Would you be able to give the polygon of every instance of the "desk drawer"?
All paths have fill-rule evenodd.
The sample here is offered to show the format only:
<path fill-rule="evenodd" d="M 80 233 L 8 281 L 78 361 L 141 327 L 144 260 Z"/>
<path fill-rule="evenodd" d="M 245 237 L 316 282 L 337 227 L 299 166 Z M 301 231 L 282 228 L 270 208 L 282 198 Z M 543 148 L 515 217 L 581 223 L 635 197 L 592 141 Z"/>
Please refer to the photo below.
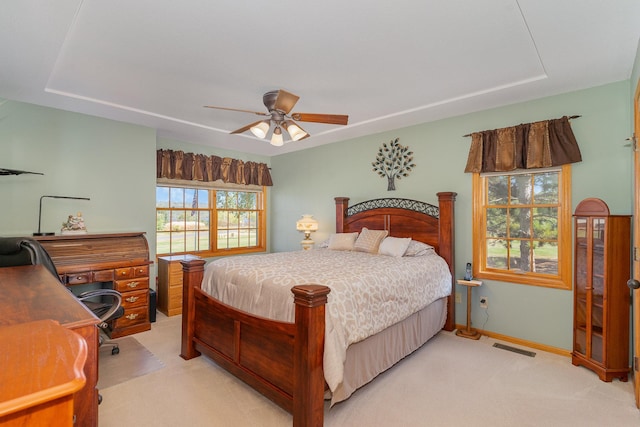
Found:
<path fill-rule="evenodd" d="M 76 285 L 89 283 L 93 282 L 92 278 L 92 274 L 89 270 L 89 272 L 77 273 L 67 273 L 65 282 L 69 285 Z"/>
<path fill-rule="evenodd" d="M 125 309 L 123 316 L 115 320 L 114 325 L 115 328 L 123 328 L 142 323 L 148 322 L 148 309 L 147 305 L 142 307 L 137 307 L 133 308 Z"/>
<path fill-rule="evenodd" d="M 114 283 L 114 289 L 122 293 L 128 292 L 136 290 L 149 289 L 149 281 L 148 277 L 145 278 L 140 278 L 125 280 L 116 280 Z"/>
<path fill-rule="evenodd" d="M 148 306 L 148 298 L 149 292 L 146 288 L 145 290 L 141 290 L 137 291 L 127 292 L 122 295 L 122 305 L 125 309 L 135 307 L 144 306 Z"/>
<path fill-rule="evenodd" d="M 141 266 L 119 268 L 115 269 L 115 280 L 143 277 L 148 277 L 149 273 L 149 265 L 143 265 Z"/>

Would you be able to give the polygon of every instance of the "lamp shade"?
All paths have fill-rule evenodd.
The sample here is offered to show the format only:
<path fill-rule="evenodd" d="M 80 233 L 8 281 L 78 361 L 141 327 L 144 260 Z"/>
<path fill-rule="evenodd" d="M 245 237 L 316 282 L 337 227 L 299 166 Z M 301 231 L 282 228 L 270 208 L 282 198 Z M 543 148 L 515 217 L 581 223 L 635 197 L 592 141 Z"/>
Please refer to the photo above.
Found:
<path fill-rule="evenodd" d="M 281 129 L 278 125 L 274 130 L 271 140 L 271 145 L 276 146 L 282 146 L 284 143 Z"/>
<path fill-rule="evenodd" d="M 263 121 L 252 127 L 251 126 L 250 130 L 256 137 L 261 138 L 265 138 L 270 126 L 270 123 L 267 121 Z"/>
<path fill-rule="evenodd" d="M 307 136 L 309 134 L 291 120 L 287 120 L 283 125 L 287 131 L 290 135 L 293 141 L 297 141 Z"/>
<path fill-rule="evenodd" d="M 318 222 L 314 219 L 312 215 L 303 215 L 301 219 L 296 222 L 296 229 L 299 231 L 309 232 L 314 231 L 314 232 L 318 230 Z"/>

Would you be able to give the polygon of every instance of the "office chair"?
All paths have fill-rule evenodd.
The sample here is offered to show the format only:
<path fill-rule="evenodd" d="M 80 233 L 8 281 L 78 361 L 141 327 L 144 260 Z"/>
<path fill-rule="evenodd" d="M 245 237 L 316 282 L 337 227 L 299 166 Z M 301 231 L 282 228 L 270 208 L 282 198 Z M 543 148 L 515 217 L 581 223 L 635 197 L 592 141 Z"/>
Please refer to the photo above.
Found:
<path fill-rule="evenodd" d="M 57 270 L 48 253 L 36 240 L 24 237 L 0 237 L 0 267 L 5 267 L 25 265 L 43 265 L 56 279 L 60 281 Z M 76 297 L 100 319 L 100 323 L 96 326 L 100 327 L 99 346 L 110 346 L 112 355 L 119 354 L 118 344 L 108 339 L 105 332 L 108 326 L 107 322 L 119 318 L 124 314 L 124 310 L 121 306 L 122 298 L 120 292 L 110 289 L 99 289 L 82 293 Z"/>

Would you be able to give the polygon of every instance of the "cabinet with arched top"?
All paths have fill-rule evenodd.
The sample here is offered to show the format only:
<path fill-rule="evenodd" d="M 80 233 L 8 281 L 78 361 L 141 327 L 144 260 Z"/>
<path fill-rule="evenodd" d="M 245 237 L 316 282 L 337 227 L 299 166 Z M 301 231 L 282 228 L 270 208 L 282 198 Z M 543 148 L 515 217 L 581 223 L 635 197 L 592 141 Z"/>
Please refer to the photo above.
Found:
<path fill-rule="evenodd" d="M 572 364 L 592 369 L 604 381 L 611 381 L 614 377 L 627 382 L 629 370 L 629 315 L 630 293 L 626 283 L 630 276 L 631 254 L 631 215 L 611 215 L 607 204 L 600 199 L 589 198 L 580 202 L 577 206 L 574 215 L 574 316 Z"/>

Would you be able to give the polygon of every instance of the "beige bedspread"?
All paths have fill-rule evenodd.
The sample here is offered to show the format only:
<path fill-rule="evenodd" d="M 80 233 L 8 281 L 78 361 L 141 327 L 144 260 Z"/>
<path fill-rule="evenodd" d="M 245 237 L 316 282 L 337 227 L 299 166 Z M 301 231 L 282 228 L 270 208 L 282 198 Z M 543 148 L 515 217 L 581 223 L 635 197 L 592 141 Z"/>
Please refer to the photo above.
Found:
<path fill-rule="evenodd" d="M 342 381 L 347 347 L 368 337 L 402 320 L 436 300 L 451 293 L 451 276 L 446 262 L 434 252 L 418 257 L 396 257 L 358 252 L 319 249 L 315 250 L 221 258 L 207 264 L 201 289 L 224 303 L 254 314 L 276 320 L 294 322 L 293 295 L 290 290 L 294 285 L 307 284 L 323 284 L 331 288 L 326 309 L 326 327 L 324 361 L 324 375 L 332 392 Z"/>

